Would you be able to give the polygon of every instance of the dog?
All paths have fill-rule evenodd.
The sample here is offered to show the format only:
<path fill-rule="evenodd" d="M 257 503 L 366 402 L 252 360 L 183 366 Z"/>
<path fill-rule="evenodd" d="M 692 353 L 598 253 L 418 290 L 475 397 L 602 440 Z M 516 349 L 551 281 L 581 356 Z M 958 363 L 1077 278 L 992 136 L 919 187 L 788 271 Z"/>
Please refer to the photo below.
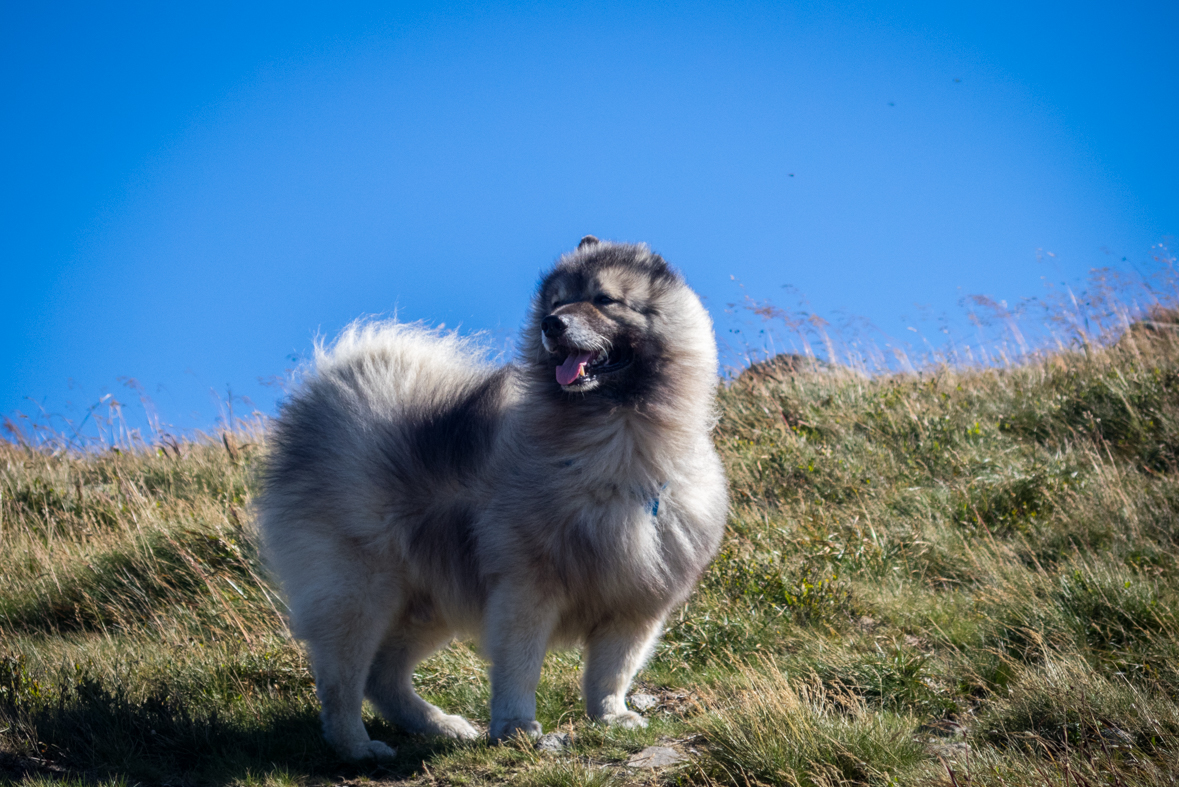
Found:
<path fill-rule="evenodd" d="M 457 636 L 474 637 L 490 666 L 490 739 L 541 735 L 534 696 L 547 649 L 584 645 L 583 693 L 589 717 L 612 725 L 645 726 L 646 720 L 625 705 L 628 687 L 653 650 L 668 612 L 684 602 L 719 546 L 727 514 L 727 482 L 709 434 L 716 421 L 717 353 L 711 318 L 681 276 L 647 246 L 606 242 L 588 235 L 542 279 L 533 299 L 517 362 L 496 367 L 474 339 L 393 321 L 351 325 L 329 348 L 317 344 L 314 367 L 283 406 L 273 430 L 258 512 L 264 554 L 289 603 L 291 631 L 308 646 L 327 741 L 344 757 L 389 759 L 395 750 L 368 736 L 360 713 L 365 696 L 385 718 L 407 731 L 471 740 L 480 734 L 467 720 L 443 711 L 416 695 L 411 679 L 415 665 Z"/>

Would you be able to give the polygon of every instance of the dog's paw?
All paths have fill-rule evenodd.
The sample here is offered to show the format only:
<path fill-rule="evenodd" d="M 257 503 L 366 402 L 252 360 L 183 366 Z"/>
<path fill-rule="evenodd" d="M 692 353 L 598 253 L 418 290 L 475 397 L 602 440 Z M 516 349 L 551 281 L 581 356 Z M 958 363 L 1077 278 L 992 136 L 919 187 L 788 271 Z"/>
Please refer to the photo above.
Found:
<path fill-rule="evenodd" d="M 644 717 L 632 711 L 626 710 L 618 713 L 611 713 L 605 714 L 601 717 L 601 721 L 612 726 L 619 726 L 626 729 L 635 729 L 647 727 L 648 723 Z"/>
<path fill-rule="evenodd" d="M 542 735 L 543 731 L 540 723 L 532 719 L 503 719 L 493 721 L 490 729 L 489 736 L 492 741 L 502 741 L 515 737 L 519 732 L 532 739 L 537 739 Z"/>
<path fill-rule="evenodd" d="M 437 735 L 462 740 L 474 740 L 480 736 L 479 731 L 465 719 L 457 715 L 443 715 L 431 720 L 428 729 L 423 731 L 429 734 Z"/>
<path fill-rule="evenodd" d="M 379 762 L 391 761 L 396 758 L 397 750 L 380 741 L 370 740 L 351 747 L 344 753 L 347 759 L 354 760 L 375 760 Z"/>

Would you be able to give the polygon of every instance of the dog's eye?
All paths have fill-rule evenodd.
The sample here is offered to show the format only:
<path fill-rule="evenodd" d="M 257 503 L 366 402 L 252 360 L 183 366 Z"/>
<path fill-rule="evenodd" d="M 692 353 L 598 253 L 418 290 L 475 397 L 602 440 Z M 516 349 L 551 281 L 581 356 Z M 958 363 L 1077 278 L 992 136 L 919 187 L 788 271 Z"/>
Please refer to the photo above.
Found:
<path fill-rule="evenodd" d="M 615 302 L 613 299 L 606 295 L 602 294 L 595 297 L 594 301 L 595 305 L 602 306 L 609 305 Z"/>

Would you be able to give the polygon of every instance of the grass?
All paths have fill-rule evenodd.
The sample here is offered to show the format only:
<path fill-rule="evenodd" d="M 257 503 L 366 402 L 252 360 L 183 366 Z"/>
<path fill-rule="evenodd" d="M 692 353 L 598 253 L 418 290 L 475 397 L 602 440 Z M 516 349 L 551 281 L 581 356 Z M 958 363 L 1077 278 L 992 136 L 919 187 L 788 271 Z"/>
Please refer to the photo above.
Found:
<path fill-rule="evenodd" d="M 917 785 L 1153 785 L 1179 782 L 1179 347 L 1166 330 L 1133 329 L 1114 344 L 1089 343 L 999 368 L 934 367 L 920 373 L 860 373 L 822 363 L 765 365 L 724 388 L 716 440 L 729 472 L 733 503 L 724 547 L 688 603 L 670 619 L 663 642 L 635 688 L 656 698 L 648 730 L 623 732 L 590 724 L 579 701 L 577 653 L 549 655 L 537 699 L 544 727 L 573 733 L 571 749 L 548 755 L 522 743 L 495 746 L 417 738 L 370 717 L 371 732 L 400 749 L 390 766 L 342 763 L 321 741 L 312 676 L 302 651 L 285 631 L 282 602 L 263 576 L 250 534 L 250 502 L 266 449 L 265 429 L 116 450 L 64 450 L 0 442 L 0 780 L 23 785 L 221 784 L 284 787 L 347 783 L 586 785 L 659 784 Z M 488 692 L 482 664 L 471 647 L 459 644 L 420 665 L 417 684 L 432 701 L 486 725 Z M 669 745 L 690 755 L 687 763 L 657 772 L 626 768 L 627 757 L 650 745 Z"/>

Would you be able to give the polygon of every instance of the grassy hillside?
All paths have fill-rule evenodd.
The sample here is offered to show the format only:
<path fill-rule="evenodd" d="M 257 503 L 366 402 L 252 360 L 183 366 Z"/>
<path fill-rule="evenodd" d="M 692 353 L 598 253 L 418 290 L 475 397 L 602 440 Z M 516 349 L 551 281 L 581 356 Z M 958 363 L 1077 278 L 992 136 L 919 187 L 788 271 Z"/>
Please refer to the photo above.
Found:
<path fill-rule="evenodd" d="M 690 602 L 671 619 L 662 645 L 635 687 L 654 703 L 649 730 L 604 729 L 587 721 L 578 697 L 578 654 L 550 655 L 542 679 L 538 711 L 544 727 L 573 733 L 571 749 L 550 755 L 523 743 L 495 746 L 414 738 L 371 718 L 369 729 L 401 751 L 391 768 L 341 763 L 321 742 L 312 682 L 305 657 L 284 631 L 281 602 L 263 577 L 249 535 L 250 500 L 266 447 L 263 431 L 141 450 L 54 454 L 0 442 L 0 782 L 289 785 L 405 781 L 414 784 L 756 784 L 1157 785 L 1179 781 L 1179 347 L 1165 328 L 1134 331 L 1112 347 L 1062 353 L 1014 368 L 871 377 L 805 365 L 760 366 L 725 389 L 716 440 L 729 470 L 733 504 L 725 546 Z M 417 683 L 431 699 L 486 726 L 488 690 L 479 658 L 458 644 L 422 665 Z M 626 757 L 654 743 L 687 753 L 684 765 L 656 771 L 626 768 Z"/>

